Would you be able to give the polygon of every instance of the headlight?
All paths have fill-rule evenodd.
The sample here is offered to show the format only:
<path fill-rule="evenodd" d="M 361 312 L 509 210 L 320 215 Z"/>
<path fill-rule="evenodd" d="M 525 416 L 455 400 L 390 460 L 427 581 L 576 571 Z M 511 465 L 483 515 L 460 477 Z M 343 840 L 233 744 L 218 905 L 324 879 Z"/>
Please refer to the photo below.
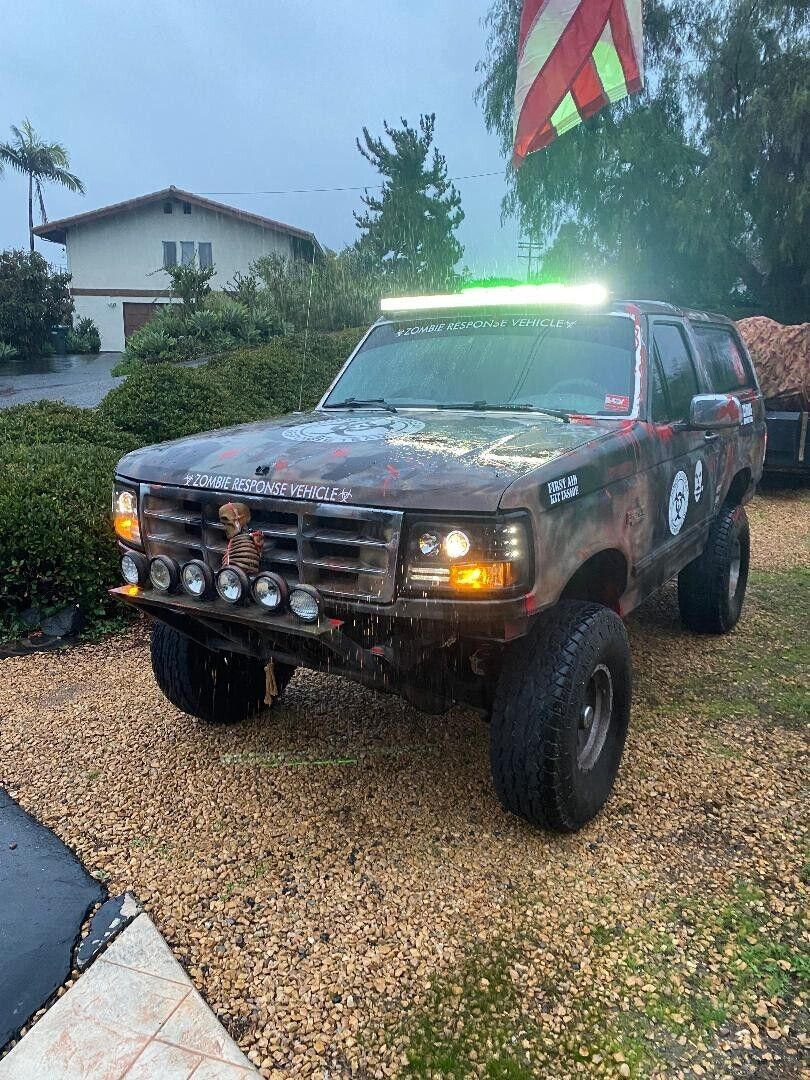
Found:
<path fill-rule="evenodd" d="M 285 580 L 279 575 L 269 572 L 261 572 L 254 580 L 252 584 L 252 593 L 255 601 L 270 612 L 275 612 L 281 609 L 288 595 L 288 588 Z"/>
<path fill-rule="evenodd" d="M 138 508 L 137 495 L 134 490 L 115 487 L 113 493 L 113 515 L 115 532 L 123 540 L 137 544 L 141 543 L 138 518 Z"/>
<path fill-rule="evenodd" d="M 177 563 L 172 559 L 166 556 L 157 556 L 150 561 L 150 577 L 153 587 L 161 592 L 170 592 L 176 589 L 179 583 L 179 569 Z"/>
<path fill-rule="evenodd" d="M 460 520 L 441 523 L 433 521 L 414 521 L 409 527 L 405 560 L 405 589 L 409 594 L 446 596 L 512 594 L 529 585 L 532 565 L 529 523 L 526 514 L 519 513 L 494 520 Z"/>
<path fill-rule="evenodd" d="M 149 565 L 145 556 L 137 552 L 126 552 L 122 557 L 120 565 L 122 577 L 125 582 L 130 585 L 142 585 L 147 581 L 149 574 Z"/>
<path fill-rule="evenodd" d="M 184 591 L 195 599 L 202 599 L 212 591 L 213 585 L 213 575 L 211 570 L 202 560 L 192 560 L 184 565 L 181 572 L 181 580 Z"/>
<path fill-rule="evenodd" d="M 240 602 L 247 594 L 249 586 L 247 576 L 239 567 L 229 566 L 220 570 L 216 577 L 216 590 L 220 597 L 228 603 L 235 604 Z"/>
<path fill-rule="evenodd" d="M 308 623 L 316 623 L 321 615 L 321 598 L 314 588 L 304 585 L 297 585 L 290 588 L 289 599 L 289 606 L 292 612 L 301 620 Z"/>

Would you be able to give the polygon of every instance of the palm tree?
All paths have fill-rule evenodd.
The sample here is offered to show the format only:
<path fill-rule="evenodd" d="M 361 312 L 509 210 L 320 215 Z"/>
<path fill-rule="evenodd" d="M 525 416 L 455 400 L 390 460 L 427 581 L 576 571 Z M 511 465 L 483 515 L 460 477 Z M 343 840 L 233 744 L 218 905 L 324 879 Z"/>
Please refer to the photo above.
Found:
<path fill-rule="evenodd" d="M 20 128 L 11 124 L 13 138 L 10 142 L 0 143 L 0 170 L 5 163 L 28 177 L 28 214 L 30 249 L 34 252 L 34 238 L 33 201 L 36 194 L 42 222 L 47 222 L 43 193 L 43 183 L 58 183 L 69 190 L 84 194 L 85 189 L 81 180 L 69 170 L 69 155 L 64 146 L 58 143 L 46 143 L 37 134 L 27 118 Z"/>

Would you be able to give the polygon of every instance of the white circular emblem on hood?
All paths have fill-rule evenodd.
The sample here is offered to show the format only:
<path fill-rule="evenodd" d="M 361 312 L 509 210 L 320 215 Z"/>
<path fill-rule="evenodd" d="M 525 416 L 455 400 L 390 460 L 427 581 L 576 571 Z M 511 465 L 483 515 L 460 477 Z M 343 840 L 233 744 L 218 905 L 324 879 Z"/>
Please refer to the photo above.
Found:
<path fill-rule="evenodd" d="M 380 416 L 330 418 L 287 427 L 280 432 L 285 439 L 298 442 L 337 443 L 341 444 L 380 441 L 391 437 L 411 434 L 424 430 L 425 424 L 418 420 L 388 414 Z"/>

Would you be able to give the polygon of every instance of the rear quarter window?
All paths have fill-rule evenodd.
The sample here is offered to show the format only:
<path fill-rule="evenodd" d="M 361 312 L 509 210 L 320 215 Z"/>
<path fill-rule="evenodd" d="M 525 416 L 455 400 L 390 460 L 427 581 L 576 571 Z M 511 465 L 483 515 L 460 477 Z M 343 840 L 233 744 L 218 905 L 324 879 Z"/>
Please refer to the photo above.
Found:
<path fill-rule="evenodd" d="M 712 390 L 717 393 L 730 393 L 745 389 L 754 389 L 755 383 L 749 363 L 731 332 L 719 327 L 698 326 L 693 328 L 710 380 Z"/>

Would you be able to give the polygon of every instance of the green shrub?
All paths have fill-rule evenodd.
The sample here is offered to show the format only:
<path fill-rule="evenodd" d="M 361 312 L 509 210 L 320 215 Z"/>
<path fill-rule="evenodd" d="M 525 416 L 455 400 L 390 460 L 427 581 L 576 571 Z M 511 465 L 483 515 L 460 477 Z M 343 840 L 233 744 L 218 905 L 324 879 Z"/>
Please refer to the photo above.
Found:
<path fill-rule="evenodd" d="M 133 333 L 126 343 L 126 358 L 133 358 L 148 363 L 152 363 L 180 358 L 181 353 L 185 355 L 185 347 L 179 343 L 183 340 L 171 333 L 163 324 L 163 320 L 156 316 L 152 321 L 146 324 Z"/>
<path fill-rule="evenodd" d="M 48 351 L 52 326 L 69 323 L 74 304 L 69 291 L 70 274 L 53 270 L 39 253 L 9 250 L 0 252 L 0 338 L 12 346 L 23 356 L 43 355 Z"/>
<path fill-rule="evenodd" d="M 137 446 L 137 441 L 98 417 L 93 410 L 43 401 L 0 410 L 0 630 L 9 633 L 19 612 L 32 605 L 47 611 L 78 602 L 87 615 L 98 615 L 108 608 L 107 588 L 116 581 L 117 550 L 110 522 L 110 496 L 115 464 L 121 455 Z"/>
<path fill-rule="evenodd" d="M 87 317 L 80 318 L 76 325 L 69 330 L 66 339 L 67 353 L 96 353 L 100 351 L 101 343 L 99 331 L 92 319 Z"/>
<path fill-rule="evenodd" d="M 0 410 L 0 453 L 7 446 L 18 448 L 43 445 L 72 445 L 78 443 L 84 443 L 116 450 L 121 456 L 138 445 L 137 440 L 131 435 L 115 427 L 95 410 L 77 407 L 60 402 L 42 400 Z"/>
<path fill-rule="evenodd" d="M 111 390 L 98 408 L 99 417 L 112 426 L 130 432 L 142 443 L 158 442 L 218 427 L 248 422 L 299 408 L 304 334 L 276 338 L 258 347 L 237 349 L 195 368 L 178 368 L 167 365 L 151 365 L 136 369 L 123 384 Z M 333 334 L 309 334 L 301 404 L 306 409 L 316 403 L 360 337 L 360 331 L 352 330 Z"/>
<path fill-rule="evenodd" d="M 18 354 L 16 349 L 12 346 L 1 340 L 0 341 L 0 360 L 6 360 L 15 358 Z"/>

